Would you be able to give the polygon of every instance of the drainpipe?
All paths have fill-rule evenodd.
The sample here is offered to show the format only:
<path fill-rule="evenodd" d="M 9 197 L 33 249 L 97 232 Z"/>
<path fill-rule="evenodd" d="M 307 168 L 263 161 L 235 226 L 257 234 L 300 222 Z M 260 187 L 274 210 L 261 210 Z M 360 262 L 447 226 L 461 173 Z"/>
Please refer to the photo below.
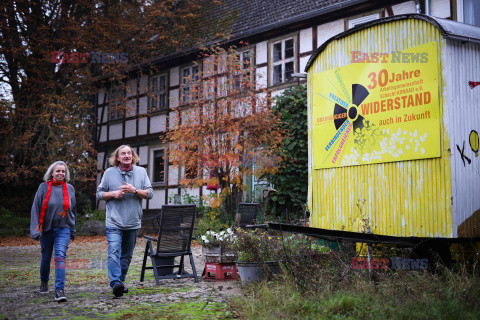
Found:
<path fill-rule="evenodd" d="M 425 0 L 425 13 L 426 15 L 430 15 L 430 0 Z"/>

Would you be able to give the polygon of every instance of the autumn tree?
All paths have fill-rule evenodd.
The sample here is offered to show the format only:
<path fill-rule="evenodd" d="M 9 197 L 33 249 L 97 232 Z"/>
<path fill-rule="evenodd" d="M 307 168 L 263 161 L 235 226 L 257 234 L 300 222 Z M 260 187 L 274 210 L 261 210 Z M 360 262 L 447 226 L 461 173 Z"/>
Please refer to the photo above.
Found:
<path fill-rule="evenodd" d="M 197 45 L 219 35 L 216 29 L 224 27 L 224 22 L 213 21 L 204 15 L 220 4 L 214 0 L 168 1 L 82 0 L 78 1 L 62 0 L 9 0 L 0 2 L 0 95 L 0 145 L 3 151 L 0 155 L 0 200 L 3 205 L 17 211 L 28 212 L 34 191 L 38 185 L 47 166 L 54 161 L 61 159 L 66 161 L 72 171 L 77 189 L 93 187 L 96 171 L 93 133 L 95 129 L 96 117 L 92 99 L 98 88 L 106 82 L 123 85 L 127 76 L 152 63 L 154 58 Z M 124 53 L 128 61 L 119 61 L 118 57 Z M 94 58 L 95 53 L 101 54 L 102 59 Z M 119 109 L 126 106 L 119 104 Z"/>
<path fill-rule="evenodd" d="M 259 88 L 255 82 L 255 69 L 251 64 L 252 58 L 247 52 L 231 48 L 225 51 L 217 47 L 212 49 L 201 58 L 202 63 L 195 68 L 196 72 L 185 78 L 181 87 L 182 95 L 182 103 L 175 110 L 175 116 L 169 121 L 175 121 L 175 128 L 166 134 L 164 142 L 169 144 L 168 153 L 168 161 L 177 167 L 184 168 L 185 175 L 181 183 L 187 187 L 207 185 L 211 189 L 219 189 L 219 194 L 214 194 L 211 205 L 216 206 L 222 205 L 224 214 L 234 214 L 234 200 L 244 187 L 244 175 L 252 173 L 252 164 L 256 162 L 257 176 L 267 171 L 275 171 L 277 157 L 281 143 L 283 131 L 280 125 L 280 118 L 271 110 L 272 100 L 269 90 Z"/>

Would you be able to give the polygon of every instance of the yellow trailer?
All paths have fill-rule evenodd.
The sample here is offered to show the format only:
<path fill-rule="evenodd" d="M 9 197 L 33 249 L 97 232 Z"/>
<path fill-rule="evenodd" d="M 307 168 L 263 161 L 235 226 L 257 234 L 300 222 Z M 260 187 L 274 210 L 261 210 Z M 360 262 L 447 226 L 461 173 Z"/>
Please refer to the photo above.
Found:
<path fill-rule="evenodd" d="M 396 237 L 457 238 L 480 237 L 480 157 L 478 157 L 480 124 L 480 79 L 480 28 L 451 21 L 418 14 L 410 14 L 377 20 L 355 27 L 328 40 L 314 52 L 306 66 L 308 90 L 309 178 L 308 204 L 310 211 L 310 227 L 332 230 L 369 233 Z"/>

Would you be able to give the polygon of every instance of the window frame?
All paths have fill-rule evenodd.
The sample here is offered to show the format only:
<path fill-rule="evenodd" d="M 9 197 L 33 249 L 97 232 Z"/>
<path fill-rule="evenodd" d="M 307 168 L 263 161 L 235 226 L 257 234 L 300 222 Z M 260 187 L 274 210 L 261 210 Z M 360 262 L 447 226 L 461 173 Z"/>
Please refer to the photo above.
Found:
<path fill-rule="evenodd" d="M 298 34 L 296 33 L 294 34 L 290 34 L 283 37 L 274 39 L 268 42 L 268 73 L 269 75 L 268 80 L 269 86 L 279 86 L 289 84 L 295 81 L 295 78 L 291 75 L 297 71 L 299 62 Z M 286 49 L 286 41 L 292 40 L 292 44 L 293 54 L 291 57 L 285 57 Z M 282 56 L 276 62 L 274 58 L 275 52 L 275 46 L 280 44 L 280 51 Z M 281 76 L 281 81 L 275 81 L 275 70 L 277 66 L 282 67 L 280 72 Z M 287 71 L 286 65 L 292 63 L 293 69 L 290 73 L 290 77 L 287 79 Z"/>
<path fill-rule="evenodd" d="M 242 65 L 241 71 L 232 70 L 229 72 L 230 82 L 231 84 L 227 95 L 244 92 L 252 88 L 254 84 L 253 85 L 254 74 L 254 70 L 246 71 L 250 73 L 248 76 L 250 78 L 248 82 L 250 84 L 245 87 L 245 81 L 243 81 L 244 74 L 245 70 L 254 67 L 253 61 L 254 57 L 254 51 L 252 47 L 246 47 L 235 51 L 235 52 L 230 53 L 239 56 L 238 60 Z M 249 62 L 247 66 L 245 64 L 245 53 L 248 53 Z"/>
<path fill-rule="evenodd" d="M 167 175 L 167 164 L 168 162 L 166 158 L 166 148 L 164 147 L 158 147 L 156 148 L 151 148 L 150 151 L 151 167 L 150 174 L 152 186 L 165 186 L 167 183 L 168 178 Z M 162 158 L 163 160 L 163 181 L 156 181 L 156 174 L 155 176 L 156 170 L 156 164 L 155 159 L 156 161 L 155 153 L 157 152 L 162 152 L 163 154 Z"/>
<path fill-rule="evenodd" d="M 480 27 L 480 16 L 478 17 L 479 23 L 474 25 L 475 24 L 466 23 L 465 21 L 465 17 L 464 13 L 465 7 L 464 0 L 457 0 L 456 10 L 457 14 L 457 21 L 463 23 L 475 26 Z"/>
<path fill-rule="evenodd" d="M 377 11 L 373 12 L 370 12 L 352 17 L 345 20 L 345 30 L 347 30 L 353 28 L 358 25 L 371 21 L 383 18 L 383 15 L 381 11 Z"/>
<path fill-rule="evenodd" d="M 120 107 L 126 100 L 126 92 L 125 88 L 120 85 L 112 86 L 109 91 L 108 108 L 108 121 L 113 121 L 120 120 L 125 118 L 125 109 Z"/>
<path fill-rule="evenodd" d="M 180 68 L 180 104 L 184 105 L 189 104 L 193 102 L 198 99 L 198 95 L 199 85 L 201 85 L 200 72 L 201 69 L 199 64 L 192 64 Z M 195 77 L 189 81 L 185 79 L 192 75 L 195 68 L 196 70 Z M 190 96 L 193 89 L 197 89 L 197 94 L 193 97 Z M 190 73 L 186 76 L 184 76 L 184 70 L 188 69 Z"/>
<path fill-rule="evenodd" d="M 168 77 L 167 73 L 160 73 L 150 77 L 149 82 L 149 100 L 148 111 L 153 112 L 167 110 L 169 109 L 168 102 Z M 164 87 L 163 90 L 160 86 L 161 81 L 160 80 L 162 77 L 164 80 Z M 160 107 L 161 101 L 162 100 L 157 97 L 163 94 L 163 105 L 164 106 Z M 155 89 L 153 81 L 157 78 L 157 89 Z M 154 107 L 154 102 L 158 102 L 158 106 Z"/>

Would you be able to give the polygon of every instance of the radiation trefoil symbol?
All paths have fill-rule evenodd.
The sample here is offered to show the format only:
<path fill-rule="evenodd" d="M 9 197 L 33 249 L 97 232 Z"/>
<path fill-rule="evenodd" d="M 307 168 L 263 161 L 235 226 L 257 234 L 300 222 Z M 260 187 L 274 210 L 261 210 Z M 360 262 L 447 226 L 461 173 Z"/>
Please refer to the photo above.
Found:
<path fill-rule="evenodd" d="M 347 108 L 343 107 L 336 102 L 334 109 L 334 124 L 337 131 L 348 118 L 353 125 L 353 132 L 356 133 L 357 129 L 361 130 L 364 126 L 364 122 L 365 118 L 359 114 L 358 109 L 362 102 L 368 97 L 369 93 L 367 89 L 363 86 L 359 84 L 352 84 L 352 104 Z M 347 117 L 340 117 L 336 118 L 335 116 L 343 113 L 347 113 Z"/>

